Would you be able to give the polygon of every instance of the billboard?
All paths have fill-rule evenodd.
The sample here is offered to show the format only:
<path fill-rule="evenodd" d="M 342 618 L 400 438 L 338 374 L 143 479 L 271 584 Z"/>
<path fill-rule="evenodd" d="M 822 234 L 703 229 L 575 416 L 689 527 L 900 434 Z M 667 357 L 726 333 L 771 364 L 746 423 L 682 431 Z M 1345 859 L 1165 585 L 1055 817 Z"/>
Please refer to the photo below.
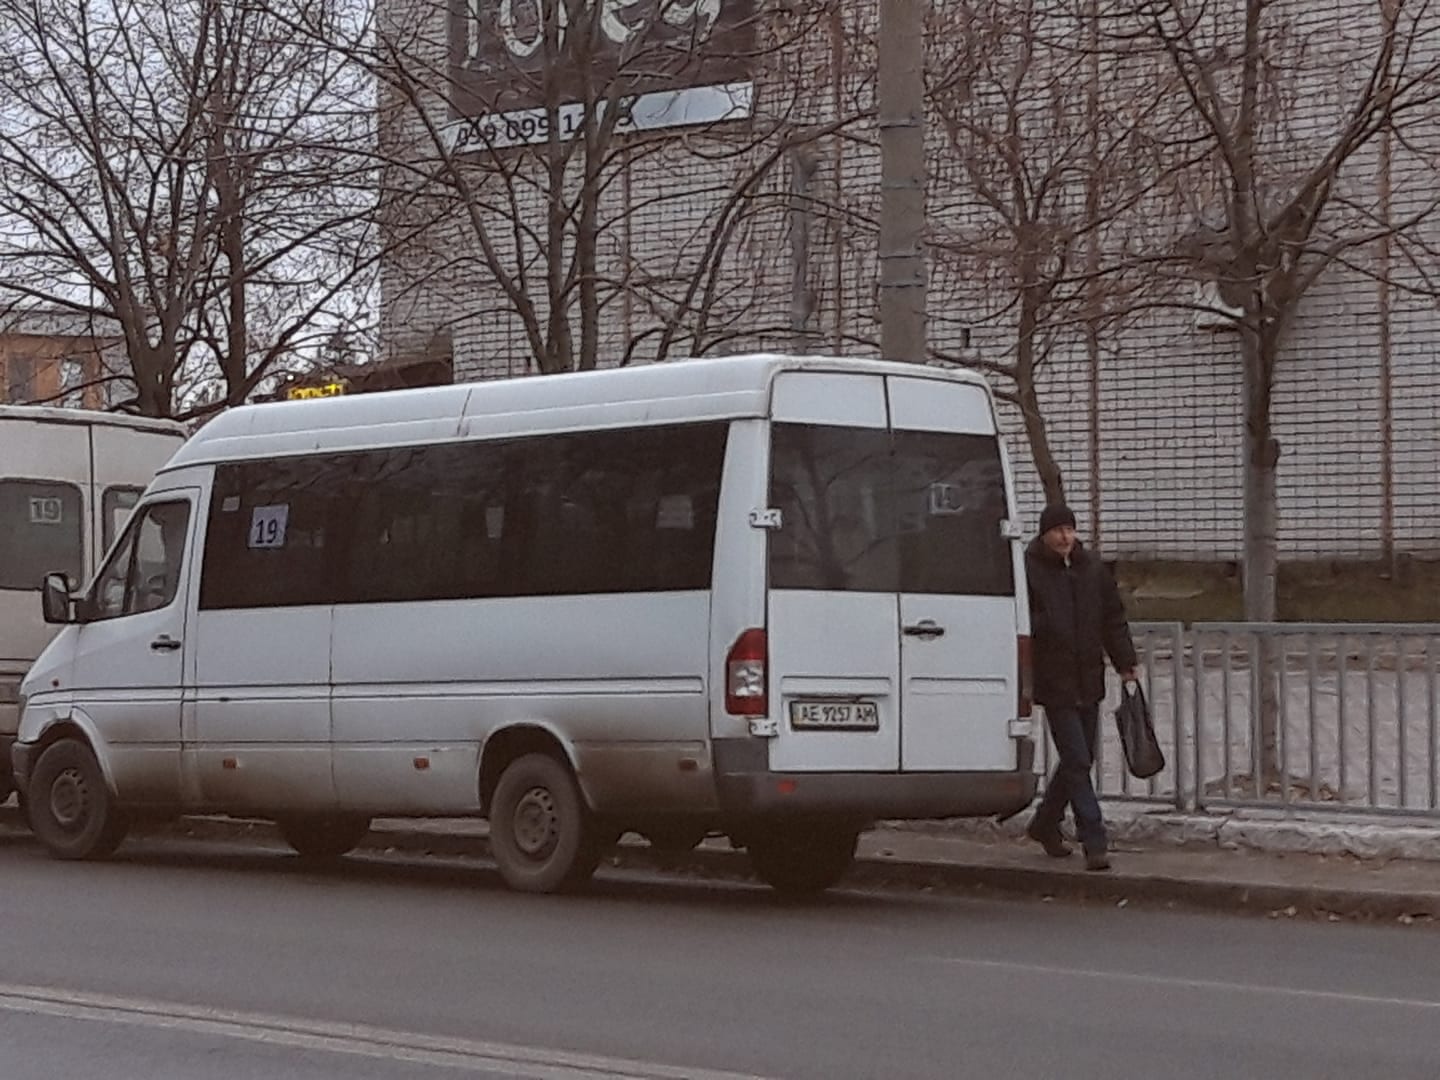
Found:
<path fill-rule="evenodd" d="M 756 0 L 453 0 L 449 25 L 451 103 L 460 142 L 492 147 L 546 141 L 551 120 L 545 107 L 547 87 L 560 102 L 555 114 L 561 139 L 582 131 L 585 98 L 603 101 L 619 89 L 617 130 L 642 130 L 707 123 L 750 116 L 753 99 L 751 63 L 755 48 Z"/>

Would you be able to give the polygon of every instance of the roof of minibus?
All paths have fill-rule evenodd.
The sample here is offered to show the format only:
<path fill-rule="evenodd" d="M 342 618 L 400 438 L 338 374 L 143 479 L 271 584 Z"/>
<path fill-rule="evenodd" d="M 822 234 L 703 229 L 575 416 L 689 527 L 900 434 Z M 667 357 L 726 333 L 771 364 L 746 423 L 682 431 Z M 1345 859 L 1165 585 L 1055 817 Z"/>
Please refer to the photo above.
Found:
<path fill-rule="evenodd" d="M 31 405 L 0 405 L 0 421 L 11 420 L 69 425 L 106 426 L 171 435 L 181 438 L 187 437 L 188 432 L 183 424 L 172 420 L 90 410 Z"/>
<path fill-rule="evenodd" d="M 971 384 L 989 391 L 982 376 L 963 370 L 871 360 L 761 354 L 710 359 L 692 359 L 614 369 L 499 380 L 238 407 L 218 415 L 191 437 L 166 466 L 167 471 L 199 463 L 454 440 L 648 424 L 767 416 L 772 381 L 779 372 L 803 370 L 903 375 Z"/>

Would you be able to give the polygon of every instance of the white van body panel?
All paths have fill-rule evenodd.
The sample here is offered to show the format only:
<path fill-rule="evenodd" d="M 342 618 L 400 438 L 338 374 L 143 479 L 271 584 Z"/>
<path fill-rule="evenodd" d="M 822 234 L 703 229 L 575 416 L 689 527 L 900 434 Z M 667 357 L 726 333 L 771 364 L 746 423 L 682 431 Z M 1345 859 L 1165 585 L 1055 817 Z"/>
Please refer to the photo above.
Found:
<path fill-rule="evenodd" d="M 43 422 L 15 415 L 16 409 L 9 409 L 9 415 L 0 415 L 0 480 L 58 481 L 85 493 L 82 527 L 85 574 L 93 571 L 98 534 L 94 504 L 89 427 Z M 38 578 L 26 589 L 0 588 L 0 671 L 0 678 L 18 677 L 40 653 L 54 632 L 41 620 Z"/>
<path fill-rule="evenodd" d="M 769 598 L 769 632 L 771 652 L 772 712 L 779 726 L 770 754 L 771 768 L 782 771 L 897 771 L 900 764 L 900 676 L 897 597 L 892 593 L 773 589 Z M 823 372 L 784 372 L 774 382 L 771 418 L 776 422 L 886 430 L 889 422 L 884 376 Z M 795 730 L 788 712 L 796 701 L 822 701 L 853 697 L 875 702 L 879 711 L 879 727 L 876 731 Z"/>
<path fill-rule="evenodd" d="M 705 592 L 518 598 L 337 606 L 334 636 L 334 776 L 341 803 L 397 813 L 479 808 L 478 761 L 481 746 L 494 731 L 519 724 L 563 732 L 574 749 L 580 783 L 592 802 L 624 810 L 640 806 L 668 812 L 705 804 L 713 785 L 707 771 L 680 772 L 680 757 L 703 758 L 708 737 L 707 682 L 709 599 Z M 396 648 L 406 642 L 425 642 L 423 650 Z M 423 773 L 414 767 L 416 757 L 429 759 Z"/>
<path fill-rule="evenodd" d="M 113 775 L 122 780 L 128 796 L 140 802 L 168 802 L 176 799 L 180 786 L 182 703 L 185 672 L 185 648 L 194 575 L 181 572 L 174 600 L 164 608 L 88 623 L 76 637 L 74 664 L 74 705 L 87 714 L 108 745 Z M 194 550 L 199 489 L 167 490 L 151 502 L 180 503 L 188 507 L 187 548 Z"/>
<path fill-rule="evenodd" d="M 0 406 L 0 484 L 10 481 L 63 485 L 75 491 L 80 514 L 78 559 L 73 567 L 77 581 L 90 578 L 103 555 L 106 535 L 104 508 L 106 491 L 118 489 L 139 493 L 188 435 L 183 426 L 174 422 L 72 409 L 30 406 Z M 0 584 L 0 788 L 9 784 L 9 744 L 16 735 L 18 690 L 24 674 L 56 633 L 42 621 L 39 589 L 43 573 L 73 569 L 56 563 L 11 588 Z M 9 560 L 11 555 L 0 548 L 0 559 Z"/>
<path fill-rule="evenodd" d="M 790 810 L 770 804 L 777 780 L 787 793 L 804 777 L 795 810 L 860 818 L 998 812 L 1027 800 L 1034 787 L 1026 747 L 1010 732 L 1017 694 L 1016 633 L 1023 628 L 1023 563 L 1010 551 L 1017 586 L 1008 596 L 976 596 L 771 586 L 770 547 L 787 526 L 772 515 L 772 435 L 777 425 L 815 425 L 891 440 L 898 430 L 995 438 L 993 403 L 978 375 L 877 362 L 761 355 L 240 408 L 218 415 L 177 452 L 140 507 L 181 486 L 197 500 L 179 612 L 163 611 L 65 628 L 30 681 L 17 762 L 44 748 L 47 729 L 94 694 L 83 668 L 91 656 L 142 656 L 163 617 L 184 642 L 145 730 L 156 761 L 140 767 L 105 729 L 138 723 L 121 704 L 94 720 L 120 802 L 250 814 L 464 815 L 484 812 L 487 754 L 507 741 L 548 740 L 571 764 L 591 809 L 623 827 L 679 816 L 719 824 Z M 220 535 L 239 536 L 235 566 L 249 566 L 243 521 L 257 509 L 290 515 L 291 503 L 261 504 L 244 470 L 333 469 L 348 529 L 359 530 L 367 488 L 342 478 L 366 475 L 355 462 L 378 460 L 382 485 L 418 460 L 469 462 L 472 451 L 525 462 L 558 439 L 615 431 L 627 447 L 636 431 L 708 424 L 723 441 L 707 586 L 444 596 L 445 579 L 425 598 L 348 599 L 338 591 L 351 534 L 307 527 L 310 548 L 326 547 L 312 584 L 331 600 L 312 603 L 293 592 L 265 603 L 208 598 L 209 576 L 227 567 L 206 553 Z M 727 653 L 747 629 L 767 634 L 768 690 L 759 717 L 727 709 Z M 795 730 L 790 702 L 812 698 L 873 700 L 881 718 L 869 731 Z M 663 506 L 650 530 L 695 529 L 692 496 L 667 503 L 652 488 L 644 507 Z M 911 640 L 902 632 L 909 619 L 944 624 L 939 640 Z M 380 534 L 385 545 L 402 534 L 398 516 Z M 430 487 L 417 496 L 434 506 L 443 494 Z M 817 779 L 819 801 L 803 802 Z"/>
<path fill-rule="evenodd" d="M 1015 716 L 1018 696 L 1017 639 L 1021 633 L 1015 597 L 903 593 L 899 597 L 904 728 L 900 766 L 902 770 L 1000 770 L 1014 767 L 1014 749 L 1007 722 Z M 989 399 L 972 386 L 893 376 L 887 378 L 892 427 L 898 430 L 995 437 L 996 425 Z M 941 636 L 915 636 L 905 630 L 931 624 L 945 631 Z"/>
<path fill-rule="evenodd" d="M 276 609 L 196 612 L 193 737 L 187 739 L 186 752 L 204 804 L 248 811 L 269 808 L 326 811 L 336 806 L 332 775 L 330 646 L 334 608 L 325 605 Z"/>
<path fill-rule="evenodd" d="M 747 629 L 766 627 L 768 589 L 763 569 L 767 557 L 768 533 L 751 523 L 751 514 L 766 509 L 768 497 L 769 424 L 761 419 L 732 421 L 726 447 L 723 482 L 718 504 L 714 562 L 716 568 L 710 602 L 710 652 L 708 664 L 709 711 L 709 736 L 713 739 L 748 739 L 752 729 L 749 719 L 726 712 L 727 656 L 731 647 Z M 759 567 L 763 572 L 743 572 L 743 568 Z"/>
<path fill-rule="evenodd" d="M 773 678 L 772 711 L 780 723 L 770 757 L 772 768 L 802 772 L 836 770 L 922 772 L 940 770 L 1006 770 L 1014 767 L 1015 747 L 1007 722 L 1015 716 L 1018 697 L 1017 639 L 1023 632 L 1015 595 L 985 596 L 772 587 L 769 603 Z M 997 429 L 989 394 L 974 384 L 888 374 L 864 377 L 797 372 L 776 378 L 772 420 L 890 432 L 916 432 L 995 438 Z M 791 711 L 802 703 L 818 704 L 859 700 L 878 709 L 878 726 L 872 730 L 798 729 Z M 1013 575 L 1017 544 L 1008 555 Z M 818 506 L 822 493 L 811 492 Z"/>

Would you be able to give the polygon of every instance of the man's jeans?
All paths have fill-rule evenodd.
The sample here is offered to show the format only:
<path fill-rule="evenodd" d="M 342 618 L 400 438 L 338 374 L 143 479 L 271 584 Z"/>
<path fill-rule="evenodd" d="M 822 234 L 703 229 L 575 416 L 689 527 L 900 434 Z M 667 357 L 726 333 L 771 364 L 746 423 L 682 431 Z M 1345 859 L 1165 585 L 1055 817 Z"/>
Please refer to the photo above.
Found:
<path fill-rule="evenodd" d="M 1068 708 L 1046 708 L 1046 716 L 1059 759 L 1034 818 L 1033 826 L 1038 832 L 1059 829 L 1067 803 L 1072 807 L 1077 836 L 1087 853 L 1105 852 L 1107 845 L 1107 837 L 1099 803 L 1092 784 L 1091 773 L 1098 730 L 1099 704 Z"/>

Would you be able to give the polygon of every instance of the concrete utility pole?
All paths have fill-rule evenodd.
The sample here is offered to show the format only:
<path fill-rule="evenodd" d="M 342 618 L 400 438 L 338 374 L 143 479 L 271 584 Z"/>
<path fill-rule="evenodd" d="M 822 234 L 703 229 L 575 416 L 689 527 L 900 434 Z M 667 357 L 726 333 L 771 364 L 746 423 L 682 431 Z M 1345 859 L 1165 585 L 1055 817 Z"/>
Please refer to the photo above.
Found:
<path fill-rule="evenodd" d="M 877 110 L 880 133 L 882 167 L 882 198 L 879 237 L 881 352 L 885 359 L 923 363 L 926 358 L 926 313 L 927 279 L 924 251 L 926 173 L 924 107 L 925 0 L 880 0 Z"/>

